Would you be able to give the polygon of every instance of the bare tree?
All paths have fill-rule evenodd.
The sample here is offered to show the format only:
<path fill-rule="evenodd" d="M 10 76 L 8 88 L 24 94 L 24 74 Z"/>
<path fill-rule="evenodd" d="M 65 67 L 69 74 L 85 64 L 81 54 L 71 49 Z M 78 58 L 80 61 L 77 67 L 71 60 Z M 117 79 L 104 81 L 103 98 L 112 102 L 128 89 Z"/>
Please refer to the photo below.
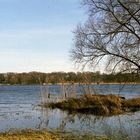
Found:
<path fill-rule="evenodd" d="M 112 68 L 112 70 L 135 71 L 140 71 L 140 0 L 83 0 L 83 4 L 87 7 L 89 16 L 89 18 L 84 25 L 78 25 L 74 32 L 75 36 L 75 45 L 72 51 L 72 57 L 75 62 L 85 65 L 87 64 L 91 64 L 95 66 L 104 61 L 106 68 Z"/>

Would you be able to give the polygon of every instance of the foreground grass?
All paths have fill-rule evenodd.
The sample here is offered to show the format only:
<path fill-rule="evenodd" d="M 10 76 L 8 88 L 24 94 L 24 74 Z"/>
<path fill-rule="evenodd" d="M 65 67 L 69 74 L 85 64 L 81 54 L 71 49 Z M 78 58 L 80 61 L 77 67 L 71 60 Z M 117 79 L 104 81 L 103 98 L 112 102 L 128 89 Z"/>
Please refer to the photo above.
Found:
<path fill-rule="evenodd" d="M 89 135 L 79 136 L 81 137 L 70 135 L 61 135 L 57 133 L 50 132 L 44 131 L 39 131 L 27 130 L 24 130 L 15 132 L 0 133 L 0 140 L 108 140 L 107 138 L 101 137 L 94 137 Z"/>
<path fill-rule="evenodd" d="M 140 110 L 140 98 L 132 99 L 123 99 L 120 97 L 116 95 L 95 95 L 88 94 L 84 95 L 79 98 L 71 98 L 61 102 L 53 103 L 44 104 L 43 106 L 46 107 L 54 108 L 58 108 L 64 110 L 68 110 L 66 111 L 73 112 L 88 113 L 96 115 L 114 115 L 121 114 L 127 112 L 132 112 Z"/>
<path fill-rule="evenodd" d="M 0 140 L 59 140 L 59 137 L 56 135 L 54 135 L 45 131 L 38 131 L 26 130 L 24 131 L 24 130 L 22 131 L 14 132 L 0 133 Z"/>

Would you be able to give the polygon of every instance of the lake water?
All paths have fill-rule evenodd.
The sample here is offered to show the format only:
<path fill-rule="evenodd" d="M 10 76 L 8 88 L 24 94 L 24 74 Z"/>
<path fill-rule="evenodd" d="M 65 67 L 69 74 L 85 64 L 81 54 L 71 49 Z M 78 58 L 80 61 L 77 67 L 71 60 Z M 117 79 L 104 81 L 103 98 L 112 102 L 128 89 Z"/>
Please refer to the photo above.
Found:
<path fill-rule="evenodd" d="M 0 131 L 8 131 L 12 129 L 24 129 L 28 128 L 35 129 L 41 129 L 46 128 L 49 130 L 58 130 L 62 132 L 74 133 L 79 134 L 84 134 L 89 133 L 98 136 L 116 136 L 119 140 L 122 137 L 128 137 L 134 140 L 140 140 L 140 112 L 124 114 L 122 115 L 107 117 L 103 117 L 91 115 L 79 114 L 69 114 L 65 112 L 58 109 L 54 109 L 54 110 L 42 108 L 38 106 L 41 102 L 41 93 L 45 88 L 45 86 L 41 88 L 40 86 L 0 86 Z M 119 94 L 127 98 L 140 97 L 140 85 L 92 85 L 91 88 L 94 88 L 94 92 L 98 93 L 107 94 Z M 59 85 L 55 85 L 53 86 L 49 86 L 50 91 L 54 94 L 60 94 L 61 90 Z M 76 86 L 77 93 L 81 94 L 81 88 Z"/>

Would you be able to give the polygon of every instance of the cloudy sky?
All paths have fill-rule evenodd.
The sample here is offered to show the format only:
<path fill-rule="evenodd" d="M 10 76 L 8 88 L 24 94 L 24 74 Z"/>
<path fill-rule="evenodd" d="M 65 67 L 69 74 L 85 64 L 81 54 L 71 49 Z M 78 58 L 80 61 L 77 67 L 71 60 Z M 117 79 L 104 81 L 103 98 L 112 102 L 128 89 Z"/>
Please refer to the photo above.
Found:
<path fill-rule="evenodd" d="M 76 28 L 76 25 L 86 20 L 86 16 L 85 11 L 81 4 L 81 0 L 0 0 L 0 73 L 5 72 L 20 72 L 39 71 L 43 72 L 64 71 L 76 71 L 73 64 L 70 60 L 69 53 L 70 49 L 73 45 L 73 35 L 72 31 Z"/>

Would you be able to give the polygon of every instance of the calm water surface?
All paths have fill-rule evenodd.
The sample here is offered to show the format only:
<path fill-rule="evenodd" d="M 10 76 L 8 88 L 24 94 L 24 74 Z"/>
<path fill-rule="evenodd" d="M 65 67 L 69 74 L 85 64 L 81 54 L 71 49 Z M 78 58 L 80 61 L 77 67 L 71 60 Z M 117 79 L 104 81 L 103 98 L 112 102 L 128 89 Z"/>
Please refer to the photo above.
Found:
<path fill-rule="evenodd" d="M 44 87 L 42 88 L 39 86 L 0 86 L 0 131 L 8 131 L 12 129 L 23 129 L 27 128 L 36 129 L 41 129 L 46 128 L 50 130 L 56 130 L 79 134 L 90 133 L 94 135 L 98 135 L 115 136 L 119 139 L 123 136 L 124 137 L 128 137 L 135 140 L 140 140 L 140 112 L 126 114 L 117 116 L 107 117 L 102 117 L 91 115 L 73 114 L 69 114 L 66 112 L 56 109 L 53 110 L 42 108 L 37 105 L 41 103 L 41 95 L 40 93 Z M 94 92 L 99 93 L 108 94 L 110 93 L 115 94 L 119 94 L 127 98 L 140 97 L 140 85 L 93 85 L 92 88 L 94 87 Z M 57 86 L 51 86 L 49 87 L 53 94 L 60 94 L 61 89 L 58 84 Z M 80 87 L 77 87 L 77 92 L 81 92 Z"/>

